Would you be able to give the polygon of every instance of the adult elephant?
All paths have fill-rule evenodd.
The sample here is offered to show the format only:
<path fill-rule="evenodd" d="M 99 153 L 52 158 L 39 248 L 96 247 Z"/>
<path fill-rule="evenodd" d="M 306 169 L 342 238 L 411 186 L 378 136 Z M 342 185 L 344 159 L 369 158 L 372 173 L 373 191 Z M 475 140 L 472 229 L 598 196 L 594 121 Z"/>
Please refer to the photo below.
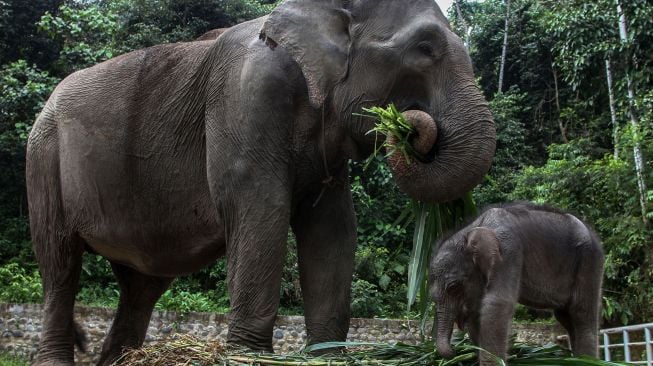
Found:
<path fill-rule="evenodd" d="M 142 344 L 154 304 L 175 277 L 196 271 L 226 253 L 228 260 L 228 284 L 231 306 L 228 341 L 261 350 L 271 351 L 271 334 L 279 302 L 280 280 L 289 224 L 297 237 L 300 275 L 309 343 L 346 339 L 350 315 L 350 294 L 356 237 L 355 218 L 347 177 L 349 159 L 363 159 L 373 151 L 376 136 L 367 134 L 374 121 L 355 115 L 363 107 L 396 103 L 419 129 L 414 144 L 425 158 L 420 160 L 395 159 L 392 165 L 398 185 L 413 197 L 427 201 L 446 201 L 457 197 L 480 181 L 488 169 L 495 147 L 495 129 L 487 105 L 475 84 L 471 64 L 464 47 L 433 0 L 359 0 L 355 1 L 286 0 L 269 15 L 231 28 L 213 42 L 196 42 L 157 46 L 124 55 L 68 76 L 55 90 L 34 125 L 28 141 L 27 176 L 33 245 L 43 279 L 45 312 L 37 364 L 72 364 L 74 336 L 73 305 L 84 251 L 96 253 L 110 260 L 121 290 L 117 313 L 102 350 L 100 364 L 109 364 L 124 348 Z"/>

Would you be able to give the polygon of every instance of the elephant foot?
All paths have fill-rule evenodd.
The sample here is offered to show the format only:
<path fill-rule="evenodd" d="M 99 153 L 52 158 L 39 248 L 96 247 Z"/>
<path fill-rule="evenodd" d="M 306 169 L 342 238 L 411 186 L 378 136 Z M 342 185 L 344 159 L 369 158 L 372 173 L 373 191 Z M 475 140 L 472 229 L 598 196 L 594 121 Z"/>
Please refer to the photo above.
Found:
<path fill-rule="evenodd" d="M 272 342 L 272 326 L 274 321 L 274 317 L 270 317 L 266 322 L 268 324 L 246 324 L 245 321 L 234 321 L 230 324 L 227 339 L 227 343 L 228 345 L 256 352 L 270 353 L 274 353 Z M 268 332 L 266 328 L 270 329 Z"/>
<path fill-rule="evenodd" d="M 336 355 L 342 355 L 347 353 L 348 352 L 346 347 L 342 347 L 340 346 L 338 347 L 334 347 L 324 348 L 313 350 L 309 350 L 308 352 L 311 356 L 315 356 Z"/>
<path fill-rule="evenodd" d="M 273 348 L 270 343 L 270 345 L 258 344 L 254 344 L 240 340 L 227 340 L 227 345 L 232 348 L 247 352 L 262 353 L 273 354 L 274 352 Z"/>
<path fill-rule="evenodd" d="M 31 365 L 34 366 L 74 366 L 74 362 L 73 361 L 65 360 L 46 360 L 40 361 L 42 360 L 37 360 Z"/>

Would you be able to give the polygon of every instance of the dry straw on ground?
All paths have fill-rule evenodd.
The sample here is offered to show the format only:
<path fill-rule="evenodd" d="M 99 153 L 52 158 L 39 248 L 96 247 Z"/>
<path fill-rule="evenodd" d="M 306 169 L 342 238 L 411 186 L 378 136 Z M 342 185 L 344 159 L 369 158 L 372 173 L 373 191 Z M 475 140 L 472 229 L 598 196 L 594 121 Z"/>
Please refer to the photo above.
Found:
<path fill-rule="evenodd" d="M 114 366 L 140 365 L 157 366 L 171 366 L 175 365 L 204 366 L 224 365 L 239 366 L 243 365 L 280 366 L 346 366 L 350 365 L 417 366 L 435 365 L 442 366 L 477 366 L 477 348 L 469 344 L 468 338 L 457 341 L 454 346 L 457 356 L 450 360 L 441 359 L 430 341 L 417 345 L 370 343 L 338 342 L 326 343 L 309 347 L 308 351 L 318 351 L 335 347 L 346 348 L 346 352 L 340 352 L 318 356 L 314 356 L 304 351 L 285 355 L 254 353 L 227 347 L 216 341 L 204 341 L 189 335 L 184 335 L 174 339 L 126 352 Z M 511 366 L 564 366 L 568 365 L 579 366 L 621 366 L 625 364 L 597 360 L 586 357 L 572 357 L 569 352 L 554 345 L 539 347 L 535 347 L 522 344 L 514 344 L 511 349 L 508 361 Z M 503 365 L 502 361 L 498 360 L 496 365 Z"/>
<path fill-rule="evenodd" d="M 168 340 L 128 351 L 113 365 L 120 366 L 132 366 L 136 365 L 159 366 L 186 365 L 201 366 L 219 365 L 222 360 L 226 351 L 225 347 L 219 341 L 203 341 L 189 335 L 184 335 L 174 339 Z"/>

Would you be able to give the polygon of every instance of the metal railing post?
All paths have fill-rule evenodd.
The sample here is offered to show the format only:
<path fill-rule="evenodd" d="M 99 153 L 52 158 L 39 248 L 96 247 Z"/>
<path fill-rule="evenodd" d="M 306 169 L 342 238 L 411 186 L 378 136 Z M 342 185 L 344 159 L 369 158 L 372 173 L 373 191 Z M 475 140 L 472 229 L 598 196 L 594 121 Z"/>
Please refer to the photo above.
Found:
<path fill-rule="evenodd" d="M 653 366 L 653 323 L 640 324 L 599 330 L 599 333 L 603 338 L 602 344 L 597 345 L 603 352 L 603 359 L 606 361 L 622 361 L 638 365 Z M 614 359 L 615 355 L 612 354 L 612 349 L 623 349 L 623 358 L 620 354 L 617 360 Z M 613 340 L 612 344 L 610 340 L 610 335 L 621 336 L 621 342 Z M 630 336 L 635 337 L 633 341 Z"/>
<path fill-rule="evenodd" d="M 624 353 L 625 361 L 628 362 L 632 361 L 631 359 L 630 350 L 630 346 L 629 335 L 628 330 L 624 329 L 622 332 L 623 342 Z"/>
<path fill-rule="evenodd" d="M 651 334 L 651 328 L 646 328 L 644 329 L 645 335 L 646 348 L 647 360 L 647 366 L 653 366 L 653 344 Z"/>
<path fill-rule="evenodd" d="M 609 347 L 610 343 L 609 340 L 609 336 L 607 332 L 605 333 L 603 333 L 603 340 L 604 356 L 604 360 L 607 361 L 612 361 L 611 359 L 611 355 Z"/>

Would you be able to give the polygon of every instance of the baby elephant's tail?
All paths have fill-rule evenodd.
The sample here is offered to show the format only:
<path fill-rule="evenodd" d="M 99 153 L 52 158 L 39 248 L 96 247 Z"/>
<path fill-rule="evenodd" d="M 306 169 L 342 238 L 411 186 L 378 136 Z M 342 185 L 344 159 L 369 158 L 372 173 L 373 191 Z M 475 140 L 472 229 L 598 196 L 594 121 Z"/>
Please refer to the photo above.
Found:
<path fill-rule="evenodd" d="M 79 323 L 75 321 L 74 323 L 74 327 L 75 343 L 77 347 L 80 352 L 85 353 L 87 348 L 87 337 L 86 333 Z"/>

